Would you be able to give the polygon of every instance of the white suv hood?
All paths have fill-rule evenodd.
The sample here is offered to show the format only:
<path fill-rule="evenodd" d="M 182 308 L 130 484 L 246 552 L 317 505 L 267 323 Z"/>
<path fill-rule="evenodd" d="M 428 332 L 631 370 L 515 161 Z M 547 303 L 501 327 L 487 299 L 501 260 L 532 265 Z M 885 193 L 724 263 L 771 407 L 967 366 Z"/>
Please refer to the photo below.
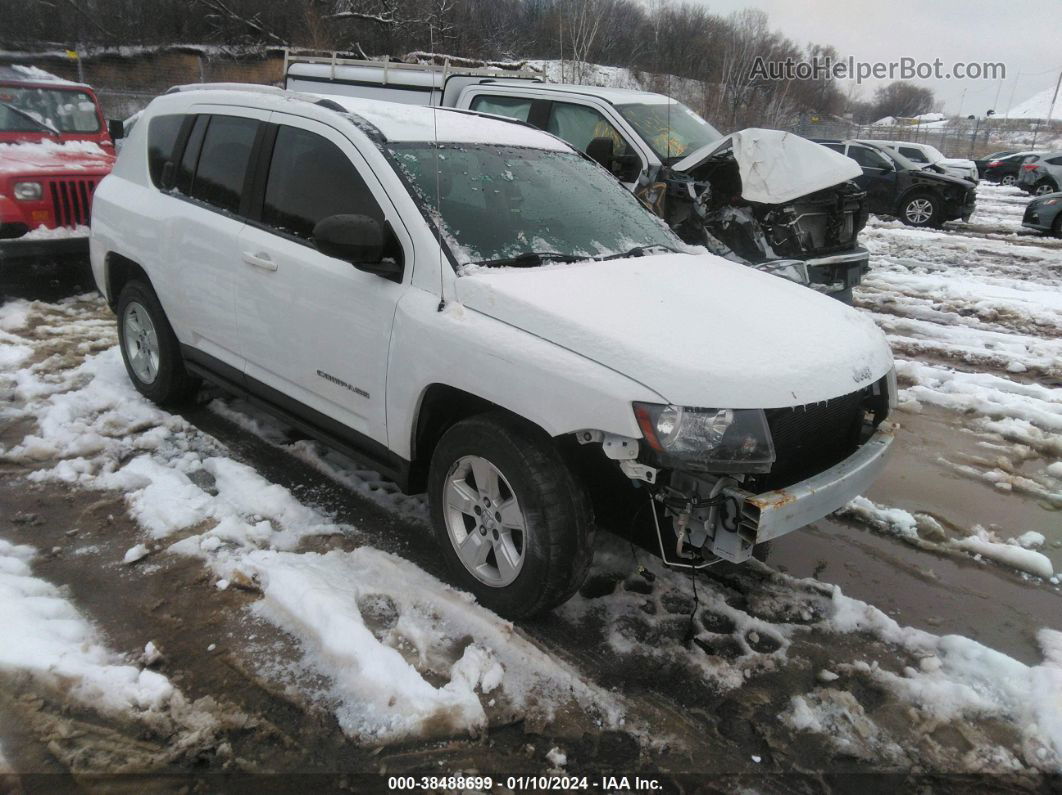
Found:
<path fill-rule="evenodd" d="M 791 133 L 770 129 L 750 128 L 732 134 L 697 149 L 672 166 L 675 171 L 685 172 L 697 167 L 710 156 L 730 145 L 742 180 L 742 197 L 747 201 L 770 204 L 781 204 L 862 176 L 862 169 L 854 160 L 828 148 Z"/>
<path fill-rule="evenodd" d="M 674 404 L 700 407 L 763 408 L 802 405 L 848 394 L 883 376 L 893 364 L 885 338 L 868 316 L 807 288 L 711 255 L 663 254 L 629 259 L 513 269 L 482 269 L 457 278 L 457 297 L 462 305 L 564 347 L 637 381 Z M 505 350 L 498 355 L 519 358 L 520 351 Z"/>

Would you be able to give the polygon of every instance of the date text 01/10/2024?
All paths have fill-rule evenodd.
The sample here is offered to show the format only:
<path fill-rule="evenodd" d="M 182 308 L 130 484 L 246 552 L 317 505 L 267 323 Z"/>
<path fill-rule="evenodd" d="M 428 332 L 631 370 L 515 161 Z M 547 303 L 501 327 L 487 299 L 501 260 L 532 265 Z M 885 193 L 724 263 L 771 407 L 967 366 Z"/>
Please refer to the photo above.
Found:
<path fill-rule="evenodd" d="M 411 791 L 443 789 L 471 789 L 483 792 L 490 792 L 496 783 L 511 791 L 562 791 L 595 789 L 608 792 L 659 791 L 663 787 L 657 779 L 625 776 L 604 776 L 594 779 L 584 776 L 557 776 L 539 775 L 535 776 L 509 776 L 502 780 L 488 776 L 462 777 L 458 776 L 433 777 L 393 776 L 388 778 L 388 790 Z"/>

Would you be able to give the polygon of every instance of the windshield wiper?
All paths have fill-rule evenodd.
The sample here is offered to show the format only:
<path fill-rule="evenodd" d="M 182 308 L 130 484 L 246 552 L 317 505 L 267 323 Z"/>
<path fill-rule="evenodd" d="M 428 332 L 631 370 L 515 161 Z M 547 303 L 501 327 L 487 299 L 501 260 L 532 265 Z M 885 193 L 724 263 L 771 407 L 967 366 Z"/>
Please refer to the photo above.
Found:
<path fill-rule="evenodd" d="M 649 245 L 637 246 L 625 252 L 595 258 L 601 261 L 618 259 L 629 257 L 639 257 L 648 255 L 655 252 L 653 250 L 661 250 L 673 253 L 679 253 L 678 250 L 663 244 L 651 244 Z"/>
<path fill-rule="evenodd" d="M 477 262 L 470 264 L 488 267 L 535 267 L 548 262 L 572 262 L 585 261 L 589 257 L 553 252 L 527 252 L 515 256 Z"/>
<path fill-rule="evenodd" d="M 46 131 L 51 134 L 57 136 L 61 135 L 60 131 L 55 128 L 51 125 L 36 118 L 28 112 L 6 102 L 0 102 L 0 104 L 32 122 Z"/>

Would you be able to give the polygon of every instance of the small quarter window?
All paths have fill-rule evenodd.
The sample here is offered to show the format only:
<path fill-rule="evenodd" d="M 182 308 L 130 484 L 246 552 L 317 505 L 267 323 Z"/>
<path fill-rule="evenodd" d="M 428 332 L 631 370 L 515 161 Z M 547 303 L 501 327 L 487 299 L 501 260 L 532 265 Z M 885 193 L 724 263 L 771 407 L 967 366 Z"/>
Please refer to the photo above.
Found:
<path fill-rule="evenodd" d="M 157 116 L 151 119 L 148 128 L 148 164 L 150 177 L 154 185 L 161 188 L 166 186 L 162 186 L 162 173 L 166 162 L 172 162 L 174 155 L 174 149 L 182 126 L 186 118 L 184 114 Z"/>

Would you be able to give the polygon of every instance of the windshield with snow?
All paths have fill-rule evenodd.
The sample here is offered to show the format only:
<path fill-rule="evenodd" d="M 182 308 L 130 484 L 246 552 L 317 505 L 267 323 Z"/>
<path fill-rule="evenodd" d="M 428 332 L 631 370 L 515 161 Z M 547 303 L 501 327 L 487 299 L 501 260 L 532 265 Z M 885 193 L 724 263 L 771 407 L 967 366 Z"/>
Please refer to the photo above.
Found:
<path fill-rule="evenodd" d="M 0 86 L 0 132 L 17 132 L 47 130 L 58 133 L 94 133 L 100 131 L 100 123 L 95 103 L 90 95 L 82 91 L 19 86 Z"/>
<path fill-rule="evenodd" d="M 629 122 L 663 162 L 679 159 L 699 148 L 723 137 L 720 132 L 682 103 L 672 102 L 668 103 L 629 103 L 616 105 L 617 110 Z"/>
<path fill-rule="evenodd" d="M 464 265 L 533 266 L 554 261 L 575 261 L 646 253 L 650 250 L 680 250 L 681 244 L 674 234 L 601 167 L 574 152 L 491 145 L 413 143 L 388 143 L 391 156 L 459 264 Z"/>

